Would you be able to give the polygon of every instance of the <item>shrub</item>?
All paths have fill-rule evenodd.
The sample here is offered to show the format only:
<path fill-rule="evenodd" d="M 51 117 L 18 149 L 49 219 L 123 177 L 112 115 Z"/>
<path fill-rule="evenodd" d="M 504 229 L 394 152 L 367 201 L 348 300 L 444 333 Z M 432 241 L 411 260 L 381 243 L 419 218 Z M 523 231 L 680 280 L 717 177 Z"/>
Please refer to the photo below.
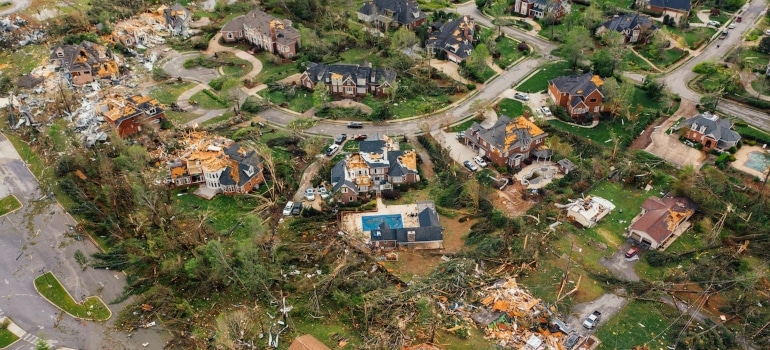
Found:
<path fill-rule="evenodd" d="M 401 196 L 401 192 L 400 190 L 396 190 L 386 189 L 381 192 L 381 195 L 383 199 L 390 200 L 396 200 L 400 198 Z"/>
<path fill-rule="evenodd" d="M 658 251 L 652 250 L 654 251 L 648 251 L 645 255 L 645 259 L 648 264 L 653 267 L 661 267 L 674 260 L 669 254 Z"/>
<path fill-rule="evenodd" d="M 466 84 L 465 87 L 466 87 L 468 91 L 472 91 L 476 89 L 476 84 L 470 83 Z"/>
<path fill-rule="evenodd" d="M 717 73 L 717 66 L 714 64 L 710 62 L 702 62 L 697 64 L 693 67 L 692 71 L 699 74 L 712 74 Z"/>
<path fill-rule="evenodd" d="M 155 66 L 152 71 L 152 79 L 155 81 L 163 81 L 169 79 L 170 77 L 161 67 L 157 66 Z"/>
<path fill-rule="evenodd" d="M 222 88 L 223 84 L 228 78 L 224 76 L 220 76 L 210 81 L 208 84 L 211 88 L 219 92 Z"/>
<path fill-rule="evenodd" d="M 517 49 L 522 52 L 527 51 L 529 51 L 529 45 L 522 41 L 518 44 Z"/>
<path fill-rule="evenodd" d="M 737 152 L 737 148 L 734 146 L 732 147 L 730 147 L 728 151 L 729 151 L 729 153 L 733 154 Z"/>
<path fill-rule="evenodd" d="M 212 91 L 208 89 L 204 89 L 203 92 L 211 98 L 216 101 L 223 105 L 225 105 L 227 104 L 225 100 L 221 97 Z"/>

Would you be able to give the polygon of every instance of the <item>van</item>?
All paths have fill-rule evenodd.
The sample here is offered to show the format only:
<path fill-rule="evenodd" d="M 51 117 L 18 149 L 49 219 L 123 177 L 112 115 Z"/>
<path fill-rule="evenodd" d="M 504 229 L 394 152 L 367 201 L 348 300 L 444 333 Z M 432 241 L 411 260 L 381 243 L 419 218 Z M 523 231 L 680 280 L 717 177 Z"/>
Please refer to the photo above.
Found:
<path fill-rule="evenodd" d="M 331 156 L 338 151 L 339 147 L 339 145 L 337 144 L 333 144 L 327 149 L 326 154 L 327 156 Z"/>

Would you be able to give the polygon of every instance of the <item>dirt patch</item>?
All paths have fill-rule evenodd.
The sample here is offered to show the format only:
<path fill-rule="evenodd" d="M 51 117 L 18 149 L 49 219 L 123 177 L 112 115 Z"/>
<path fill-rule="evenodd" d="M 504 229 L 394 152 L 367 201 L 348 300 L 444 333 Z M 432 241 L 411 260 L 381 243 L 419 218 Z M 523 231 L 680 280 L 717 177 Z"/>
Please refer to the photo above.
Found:
<path fill-rule="evenodd" d="M 508 186 L 502 191 L 496 191 L 492 199 L 492 204 L 498 209 L 511 216 L 522 216 L 532 207 L 536 204 L 536 201 L 522 200 L 522 195 L 525 190 L 518 181 L 514 181 L 513 185 Z"/>
<path fill-rule="evenodd" d="M 651 136 L 656 127 L 660 126 L 668 119 L 665 117 L 661 117 L 647 127 L 642 134 L 633 141 L 630 146 L 630 149 L 642 150 L 649 146 L 652 142 L 652 138 Z"/>
<path fill-rule="evenodd" d="M 704 300 L 701 298 L 703 290 L 701 286 L 694 282 L 690 282 L 679 285 L 680 284 L 675 285 L 676 289 L 680 290 L 679 292 L 675 292 L 674 295 L 679 299 L 684 301 L 689 305 L 698 305 Z M 700 311 L 705 314 L 713 318 L 716 318 L 720 315 L 724 315 L 724 312 L 719 311 L 719 307 L 726 307 L 730 305 L 727 299 L 718 293 L 713 293 L 708 297 Z"/>
<path fill-rule="evenodd" d="M 622 244 L 619 240 L 618 242 L 618 238 L 605 228 L 598 228 L 597 231 L 608 243 L 616 247 Z"/>

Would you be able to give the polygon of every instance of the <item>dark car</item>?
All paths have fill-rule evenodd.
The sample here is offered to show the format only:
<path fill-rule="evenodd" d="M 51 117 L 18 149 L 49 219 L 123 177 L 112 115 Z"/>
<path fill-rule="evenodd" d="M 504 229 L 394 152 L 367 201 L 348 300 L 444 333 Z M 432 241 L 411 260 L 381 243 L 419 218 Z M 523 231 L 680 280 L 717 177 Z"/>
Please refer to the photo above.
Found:
<path fill-rule="evenodd" d="M 349 122 L 347 125 L 348 128 L 363 128 L 363 123 L 359 122 Z"/>
<path fill-rule="evenodd" d="M 293 207 L 291 213 L 293 215 L 299 215 L 301 211 L 303 206 L 301 202 L 296 202 Z"/>
<path fill-rule="evenodd" d="M 368 137 L 368 135 L 364 134 L 357 134 L 356 136 L 355 134 L 354 140 L 358 141 L 362 141 L 367 139 Z"/>
<path fill-rule="evenodd" d="M 625 254 L 625 258 L 630 259 L 635 257 L 639 252 L 639 247 L 631 247 L 631 248 L 627 250 Z"/>
<path fill-rule="evenodd" d="M 347 139 L 347 135 L 343 133 L 344 134 L 340 134 L 337 138 L 336 136 L 335 141 L 334 139 L 335 144 L 341 144 Z"/>

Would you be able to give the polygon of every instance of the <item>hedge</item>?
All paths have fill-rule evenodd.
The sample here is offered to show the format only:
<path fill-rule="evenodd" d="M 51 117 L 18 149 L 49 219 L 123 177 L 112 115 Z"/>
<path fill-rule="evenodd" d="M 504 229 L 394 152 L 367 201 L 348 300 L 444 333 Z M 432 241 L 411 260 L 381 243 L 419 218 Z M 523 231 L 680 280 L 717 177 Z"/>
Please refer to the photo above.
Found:
<path fill-rule="evenodd" d="M 218 95 L 211 90 L 207 89 L 204 89 L 203 92 L 211 98 L 223 105 L 227 105 L 227 102 Z"/>

